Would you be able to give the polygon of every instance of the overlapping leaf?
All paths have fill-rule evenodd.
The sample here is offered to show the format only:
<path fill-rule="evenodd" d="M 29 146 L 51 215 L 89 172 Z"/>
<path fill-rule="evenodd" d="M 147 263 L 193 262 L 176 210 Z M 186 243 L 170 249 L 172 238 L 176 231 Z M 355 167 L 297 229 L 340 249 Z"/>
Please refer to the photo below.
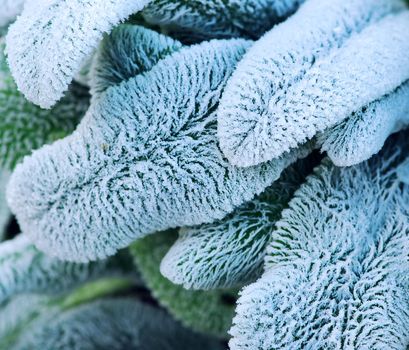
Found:
<path fill-rule="evenodd" d="M 153 295 L 175 318 L 179 320 L 185 325 L 197 331 L 212 334 L 219 337 L 227 337 L 227 331 L 230 327 L 234 312 L 234 305 L 237 294 L 235 290 L 205 291 L 189 291 L 184 289 L 180 286 L 174 285 L 161 275 L 159 268 L 162 259 L 177 237 L 176 231 L 167 231 L 151 235 L 135 242 L 131 247 L 131 251 L 135 259 L 136 265 L 147 285 L 151 290 Z"/>
<path fill-rule="evenodd" d="M 306 348 L 329 349 L 406 349 L 409 342 L 408 334 L 409 314 L 408 284 L 409 186 L 400 182 L 396 169 L 407 156 L 408 134 L 402 134 L 389 142 L 380 154 L 357 166 L 346 168 L 336 168 L 327 160 L 307 181 L 298 191 L 278 223 L 269 246 L 264 275 L 261 279 L 244 289 L 238 302 L 237 314 L 231 333 L 233 337 L 230 343 L 231 349 L 297 349 Z"/>
<path fill-rule="evenodd" d="M 183 49 L 162 60 L 148 72 L 130 79 L 109 89 L 93 103 L 79 126 L 71 136 L 36 151 L 15 169 L 9 184 L 8 198 L 11 209 L 16 215 L 24 233 L 28 234 L 40 249 L 67 260 L 86 261 L 105 257 L 128 245 L 136 239 L 150 233 L 174 227 L 200 224 L 222 218 L 243 203 L 258 194 L 279 177 L 284 168 L 310 151 L 310 146 L 302 148 L 271 162 L 250 169 L 239 169 L 231 165 L 224 159 L 218 146 L 216 132 L 217 106 L 223 87 L 249 43 L 242 40 L 222 40 L 209 42 Z"/>
<path fill-rule="evenodd" d="M 409 14 L 402 0 L 337 0 L 333 1 L 309 0 L 291 18 L 271 30 L 252 47 L 240 63 L 227 85 L 219 107 L 218 130 L 221 148 L 228 159 L 235 165 L 249 166 L 270 160 L 303 143 L 325 129 L 333 126 L 370 103 L 390 93 L 409 78 Z"/>
<path fill-rule="evenodd" d="M 319 138 L 322 144 L 321 149 L 326 152 L 331 160 L 338 166 L 349 166 L 357 164 L 368 159 L 380 150 L 389 135 L 409 125 L 409 82 L 405 82 L 400 87 L 390 94 L 368 105 L 339 124 L 325 131 Z"/>
<path fill-rule="evenodd" d="M 294 192 L 300 185 L 316 163 L 316 157 L 309 157 L 286 169 L 278 180 L 252 201 L 244 204 L 232 213 L 223 219 L 212 223 L 190 228 L 182 228 L 179 233 L 179 237 L 161 262 L 161 273 L 176 284 L 181 284 L 188 289 L 209 289 L 241 286 L 253 281 L 261 275 L 265 253 L 265 249 L 271 237 L 271 233 L 275 226 L 275 222 L 280 218 L 282 210 L 286 207 Z"/>
<path fill-rule="evenodd" d="M 144 9 L 143 14 L 145 18 L 148 22 L 160 25 L 169 31 L 200 38 L 213 38 L 217 37 L 222 38 L 238 36 L 243 37 L 254 38 L 259 36 L 269 29 L 275 24 L 283 20 L 295 11 L 304 0 L 244 0 L 240 1 L 232 0 L 215 1 L 201 0 L 156 0 Z"/>
<path fill-rule="evenodd" d="M 25 6 L 22 14 L 14 24 L 10 26 L 7 37 L 7 50 L 11 71 L 19 89 L 30 101 L 44 108 L 50 108 L 62 97 L 74 77 L 79 71 L 84 62 L 97 46 L 103 35 L 133 13 L 141 10 L 151 0 L 86 0 L 30 0 Z"/>
<path fill-rule="evenodd" d="M 140 26 L 132 25 L 122 25 L 114 29 L 110 36 L 105 38 L 98 49 L 91 68 L 91 92 L 96 95 L 101 93 L 111 86 L 116 85 L 137 75 L 150 70 L 159 60 L 176 51 L 181 48 L 181 44 L 177 41 L 153 31 Z"/>

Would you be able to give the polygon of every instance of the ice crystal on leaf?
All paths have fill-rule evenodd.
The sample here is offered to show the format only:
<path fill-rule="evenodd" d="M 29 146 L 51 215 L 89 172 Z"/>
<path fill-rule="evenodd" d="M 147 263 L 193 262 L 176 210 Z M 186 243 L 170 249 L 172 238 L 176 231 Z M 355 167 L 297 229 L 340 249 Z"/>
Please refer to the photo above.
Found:
<path fill-rule="evenodd" d="M 217 105 L 226 82 L 248 46 L 248 42 L 234 39 L 207 42 L 183 49 L 162 60 L 149 71 L 110 88 L 93 103 L 74 134 L 36 151 L 14 170 L 8 189 L 9 206 L 16 215 L 23 232 L 29 235 L 40 250 L 67 260 L 84 261 L 103 258 L 130 244 L 134 240 L 147 234 L 174 227 L 200 224 L 220 219 L 261 192 L 276 179 L 286 167 L 310 151 L 311 145 L 299 149 L 271 162 L 252 168 L 240 169 L 229 164 L 220 151 L 216 135 Z"/>
<path fill-rule="evenodd" d="M 242 205 L 231 214 L 221 220 L 209 224 L 188 228 L 182 228 L 179 233 L 179 237 L 164 258 L 161 264 L 161 273 L 174 283 L 181 284 L 188 289 L 210 289 L 240 286 L 253 281 L 261 275 L 265 253 L 265 249 L 271 237 L 271 233 L 275 226 L 275 222 L 280 218 L 281 212 L 287 205 L 294 192 L 304 180 L 306 175 L 310 172 L 315 160 L 309 157 L 286 169 L 278 180 L 269 187 L 260 195 L 251 201 Z"/>
<path fill-rule="evenodd" d="M 102 38 L 103 34 L 110 31 L 115 26 L 132 14 L 142 9 L 151 0 L 30 0 L 25 5 L 22 15 L 10 26 L 7 36 L 7 50 L 11 71 L 19 89 L 30 101 L 44 108 L 50 108 L 62 97 L 74 77 L 79 71 L 83 63 L 92 53 Z"/>
<path fill-rule="evenodd" d="M 283 20 L 295 11 L 304 0 L 226 0 L 220 1 L 198 0 L 156 0 L 145 8 L 143 12 L 144 18 L 150 23 L 159 25 L 170 31 L 175 31 L 178 33 L 190 33 L 191 36 L 202 38 L 217 37 L 221 38 L 241 36 L 241 37 L 254 38 L 259 36 L 278 22 Z"/>
<path fill-rule="evenodd" d="M 380 153 L 364 163 L 350 168 L 336 168 L 327 159 L 296 193 L 278 223 L 267 251 L 265 272 L 262 278 L 242 291 L 238 301 L 230 345 L 232 350 L 243 349 L 348 349 L 406 349 L 409 342 L 409 307 L 407 275 L 409 266 L 408 254 L 409 216 L 409 186 L 400 181 L 396 169 L 407 156 L 408 133 L 392 138 Z"/>
<path fill-rule="evenodd" d="M 409 78 L 409 14 L 403 1 L 397 0 L 337 0 L 331 1 L 309 0 L 292 17 L 274 28 L 258 41 L 247 53 L 228 82 L 219 106 L 218 129 L 221 148 L 228 159 L 235 165 L 249 166 L 270 160 L 303 143 L 325 129 L 333 126 L 370 103 L 390 93 Z"/>
<path fill-rule="evenodd" d="M 393 92 L 370 104 L 337 125 L 329 129 L 319 136 L 319 141 L 322 145 L 321 150 L 326 151 L 330 159 L 338 166 L 349 166 L 357 164 L 368 159 L 380 150 L 389 135 L 409 125 L 409 81 L 403 84 Z"/>
<path fill-rule="evenodd" d="M 91 68 L 91 90 L 94 95 L 100 94 L 111 86 L 116 85 L 137 75 L 150 70 L 159 60 L 180 49 L 182 45 L 177 41 L 153 31 L 140 26 L 130 25 L 122 25 L 117 28 L 107 37 L 103 41 L 98 49 Z"/>
<path fill-rule="evenodd" d="M 185 325 L 197 331 L 214 335 L 218 337 L 226 338 L 228 336 L 227 331 L 231 327 L 231 323 L 234 313 L 234 305 L 237 295 L 237 291 L 233 290 L 222 290 L 205 292 L 203 291 L 191 291 L 183 289 L 181 286 L 174 285 L 161 275 L 159 268 L 161 260 L 174 242 L 176 238 L 176 231 L 168 231 L 154 234 L 137 241 L 132 245 L 130 250 L 134 257 L 136 265 L 147 285 L 150 289 L 153 295 L 159 302 L 163 306 L 177 319 Z"/>

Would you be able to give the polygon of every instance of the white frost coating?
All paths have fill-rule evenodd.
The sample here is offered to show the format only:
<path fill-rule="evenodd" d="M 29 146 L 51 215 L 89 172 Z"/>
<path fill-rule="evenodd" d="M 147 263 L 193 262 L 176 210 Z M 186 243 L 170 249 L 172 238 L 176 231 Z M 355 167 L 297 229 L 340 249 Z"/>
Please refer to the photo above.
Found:
<path fill-rule="evenodd" d="M 10 176 L 9 172 L 4 170 L 0 170 L 0 241 L 3 240 L 6 234 L 5 230 L 11 218 L 11 215 L 10 210 L 7 204 L 6 197 L 6 186 L 8 182 Z"/>
<path fill-rule="evenodd" d="M 406 7 L 401 0 L 335 0 L 331 1 L 309 0 L 290 18 L 270 31 L 251 48 L 240 63 L 228 83 L 220 103 L 218 125 L 218 133 L 222 150 L 232 164 L 240 166 L 256 165 L 274 158 L 304 142 L 318 131 L 336 123 L 366 104 L 396 88 L 409 74 L 409 41 L 408 14 L 393 17 L 377 23 L 387 15 L 398 13 Z"/>
<path fill-rule="evenodd" d="M 2 27 L 7 25 L 11 22 L 15 20 L 15 19 L 22 11 L 24 6 L 25 0 L 0 0 L 0 27 Z"/>
<path fill-rule="evenodd" d="M 31 350 L 35 349 L 48 350 L 64 349 L 87 350 L 99 350 L 103 349 L 116 350 L 134 349 L 159 350 L 191 349 L 206 350 L 211 349 L 219 350 L 223 349 L 216 341 L 208 339 L 183 328 L 162 310 L 141 303 L 134 299 L 120 298 L 122 299 L 104 299 L 80 306 L 71 310 L 56 312 L 45 313 L 43 317 L 27 328 L 10 350 Z"/>
<path fill-rule="evenodd" d="M 191 0 L 187 1 L 173 0 L 156 0 L 145 8 L 143 12 L 144 17 L 148 22 L 159 25 L 166 28 L 171 31 L 186 32 L 190 32 L 203 38 L 227 37 L 238 36 L 252 38 L 258 37 L 278 22 L 283 20 L 294 12 L 304 0 L 223 0 L 219 1 L 207 0 Z"/>
<path fill-rule="evenodd" d="M 230 343 L 231 350 L 246 349 L 271 350 L 328 349 L 341 350 L 348 349 L 371 350 L 375 349 L 406 350 L 409 343 L 408 253 L 409 245 L 409 186 L 400 183 L 395 169 L 405 158 L 405 149 L 409 146 L 407 133 L 389 141 L 379 155 L 360 165 L 348 168 L 337 168 L 327 160 L 301 187 L 290 202 L 289 209 L 284 210 L 268 249 L 265 267 L 266 271 L 262 278 L 242 291 L 231 331 L 233 337 Z"/>
<path fill-rule="evenodd" d="M 286 169 L 278 180 L 261 194 L 250 202 L 244 204 L 227 217 L 214 223 L 188 228 L 181 228 L 179 237 L 163 259 L 161 265 L 161 273 L 175 284 L 182 284 L 187 289 L 210 289 L 242 286 L 252 282 L 262 274 L 265 249 L 269 241 L 276 222 L 280 217 L 282 210 L 286 207 L 294 192 L 304 180 L 315 162 L 309 157 Z"/>
<path fill-rule="evenodd" d="M 83 63 L 97 46 L 104 33 L 108 32 L 116 25 L 133 13 L 141 10 L 151 0 L 30 0 L 25 6 L 22 14 L 15 23 L 10 26 L 7 38 L 7 49 L 10 68 L 19 89 L 30 101 L 44 108 L 51 108 L 63 95 L 73 78 L 79 71 Z"/>
<path fill-rule="evenodd" d="M 22 293 L 37 293 L 50 294 L 61 293 L 77 286 L 83 282 L 104 276 L 110 276 L 124 274 L 124 267 L 120 265 L 120 261 L 114 257 L 107 260 L 84 264 L 80 264 L 65 262 L 48 256 L 37 250 L 25 235 L 20 235 L 12 240 L 7 241 L 0 244 L 0 303 L 15 295 Z"/>
<path fill-rule="evenodd" d="M 126 246 L 139 237 L 169 228 L 205 223 L 220 219 L 261 192 L 276 179 L 287 166 L 310 151 L 309 147 L 302 148 L 271 162 L 248 169 L 239 169 L 230 165 L 219 150 L 216 133 L 216 109 L 223 87 L 249 44 L 242 40 L 220 40 L 186 48 L 162 60 L 148 72 L 108 89 L 104 95 L 94 101 L 80 125 L 72 135 L 36 151 L 17 166 L 9 182 L 8 199 L 10 207 L 16 215 L 23 232 L 29 235 L 39 249 L 67 260 L 84 261 L 103 258 Z"/>
<path fill-rule="evenodd" d="M 150 70 L 159 60 L 180 49 L 183 46 L 177 41 L 153 31 L 140 26 L 130 25 L 122 25 L 114 29 L 109 36 L 104 39 L 98 49 L 91 68 L 91 94 L 96 95 L 101 93 L 111 86 L 116 85 L 137 75 Z"/>
<path fill-rule="evenodd" d="M 329 129 L 319 136 L 319 143 L 322 143 L 321 150 L 326 152 L 335 165 L 340 166 L 349 166 L 357 164 L 368 159 L 380 150 L 389 135 L 402 129 L 409 125 L 409 81 L 403 84 L 396 90 L 390 94 L 370 104 L 336 126 Z"/>

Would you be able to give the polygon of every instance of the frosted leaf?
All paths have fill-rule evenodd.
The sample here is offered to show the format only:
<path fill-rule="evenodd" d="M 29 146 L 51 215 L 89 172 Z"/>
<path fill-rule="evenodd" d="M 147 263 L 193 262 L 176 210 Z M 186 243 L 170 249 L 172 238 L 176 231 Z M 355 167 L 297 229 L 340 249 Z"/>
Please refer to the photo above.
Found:
<path fill-rule="evenodd" d="M 36 249 L 29 241 L 25 235 L 20 235 L 13 239 L 0 244 L 0 303 L 10 297 L 20 293 L 36 293 L 51 294 L 60 293 L 77 286 L 81 283 L 105 276 L 113 276 L 126 274 L 130 275 L 126 262 L 121 255 L 106 260 L 85 264 L 81 264 L 65 262 L 49 257 Z"/>
<path fill-rule="evenodd" d="M 9 172 L 4 170 L 0 170 L 0 241 L 1 241 L 5 238 L 7 225 L 11 219 L 11 215 L 10 210 L 7 204 L 6 197 L 6 186 L 8 182 L 10 176 Z"/>
<path fill-rule="evenodd" d="M 175 318 L 181 321 L 184 325 L 197 331 L 212 334 L 219 337 L 227 338 L 227 331 L 230 327 L 234 312 L 234 301 L 236 300 L 237 292 L 232 290 L 208 291 L 192 291 L 186 290 L 179 286 L 175 285 L 162 276 L 159 269 L 160 263 L 162 259 L 177 237 L 176 231 L 167 231 L 148 236 L 136 242 L 131 246 L 130 250 L 134 257 L 136 265 L 152 294 Z"/>
<path fill-rule="evenodd" d="M 251 282 L 261 275 L 265 253 L 265 249 L 269 241 L 276 222 L 280 217 L 282 210 L 286 207 L 294 192 L 305 179 L 305 175 L 310 172 L 316 161 L 310 157 L 286 169 L 278 180 L 265 190 L 262 194 L 251 201 L 244 204 L 225 218 L 214 223 L 188 228 L 182 228 L 179 233 L 179 237 L 161 262 L 161 273 L 174 283 L 181 284 L 188 289 L 209 289 L 242 286 Z"/>
<path fill-rule="evenodd" d="M 6 302 L 0 304 L 0 348 L 9 350 L 14 342 L 18 337 L 21 331 L 38 315 L 39 311 L 45 309 L 50 300 L 48 296 L 29 294 L 22 294 L 14 297 Z"/>
<path fill-rule="evenodd" d="M 259 36 L 278 22 L 283 20 L 295 11 L 304 0 L 228 0 L 220 1 L 198 0 L 183 1 L 177 0 L 156 0 L 145 8 L 143 12 L 144 18 L 149 22 L 164 27 L 168 30 L 182 32 L 190 32 L 194 35 L 198 35 L 203 38 L 226 37 L 238 36 L 243 37 L 254 38 Z"/>
<path fill-rule="evenodd" d="M 133 13 L 141 10 L 150 0 L 47 0 L 31 0 L 26 3 L 22 14 L 15 23 L 10 26 L 7 37 L 7 51 L 11 70 L 20 91 L 25 95 L 27 99 L 44 108 L 50 108 L 61 98 L 68 87 L 72 79 L 79 71 L 82 64 L 94 50 L 102 38 L 103 33 L 109 32 L 112 28 Z"/>
<path fill-rule="evenodd" d="M 302 148 L 271 162 L 248 169 L 238 169 L 224 159 L 218 145 L 216 132 L 217 104 L 226 81 L 248 45 L 244 40 L 222 40 L 209 42 L 183 49 L 162 60 L 148 72 L 135 77 L 109 89 L 93 103 L 79 126 L 73 134 L 35 152 L 16 168 L 9 182 L 8 199 L 10 207 L 16 215 L 23 232 L 29 235 L 39 249 L 66 260 L 85 261 L 106 257 L 127 246 L 136 239 L 151 233 L 175 227 L 195 225 L 220 219 L 261 192 L 280 176 L 283 169 L 310 151 L 311 146 Z"/>
<path fill-rule="evenodd" d="M 409 11 L 399 11 L 406 7 L 401 0 L 335 0 L 331 1 L 309 0 L 288 20 L 272 29 L 251 48 L 240 63 L 228 83 L 220 103 L 218 115 L 218 131 L 221 149 L 232 164 L 242 166 L 254 165 L 277 157 L 311 138 L 317 133 L 341 121 L 365 105 L 393 90 L 409 78 Z"/>
<path fill-rule="evenodd" d="M 162 311 L 151 306 L 145 305 L 133 299 L 120 298 L 100 300 L 83 305 L 79 307 L 54 314 L 45 315 L 26 330 L 10 350 L 30 350 L 34 349 L 51 350 L 67 349 L 86 350 L 98 350 L 102 349 L 119 350 L 137 349 L 158 350 L 199 349 L 197 350 L 222 349 L 215 341 L 206 339 L 183 328 Z"/>
<path fill-rule="evenodd" d="M 0 0 L 0 27 L 4 27 L 8 25 L 10 23 L 15 20 L 15 19 L 22 11 L 24 6 L 25 0 Z"/>
<path fill-rule="evenodd" d="M 114 29 L 110 35 L 103 40 L 94 59 L 91 71 L 91 90 L 93 95 L 101 93 L 111 86 L 116 85 L 137 75 L 150 70 L 159 60 L 176 51 L 181 48 L 181 44 L 177 41 L 148 29 L 140 26 L 128 25 L 122 25 Z"/>
<path fill-rule="evenodd" d="M 368 159 L 380 150 L 389 135 L 409 125 L 409 81 L 407 81 L 392 93 L 368 105 L 339 124 L 327 130 L 319 137 L 322 144 L 321 150 L 326 151 L 333 163 L 339 166 L 349 166 L 357 164 Z"/>
<path fill-rule="evenodd" d="M 327 159 L 296 193 L 283 213 L 268 249 L 265 267 L 266 271 L 262 278 L 242 291 L 238 301 L 230 345 L 232 350 L 243 349 L 358 349 L 362 350 L 383 349 L 405 350 L 409 342 L 408 256 L 409 212 L 409 186 L 402 184 L 397 176 L 396 167 L 404 160 L 408 144 L 408 134 L 404 134 L 388 142 L 380 154 L 357 166 L 346 168 L 336 168 Z"/>
<path fill-rule="evenodd" d="M 0 165 L 7 168 L 13 168 L 18 161 L 23 157 L 46 143 L 50 143 L 69 134 L 73 131 L 88 108 L 89 104 L 89 95 L 87 89 L 73 83 L 66 95 L 52 110 L 44 110 L 26 100 L 24 96 L 18 91 L 15 83 L 11 75 L 3 52 L 4 48 L 4 43 L 0 38 L 0 151 Z"/>
<path fill-rule="evenodd" d="M 398 167 L 397 172 L 400 180 L 405 183 L 409 185 L 409 157 Z"/>

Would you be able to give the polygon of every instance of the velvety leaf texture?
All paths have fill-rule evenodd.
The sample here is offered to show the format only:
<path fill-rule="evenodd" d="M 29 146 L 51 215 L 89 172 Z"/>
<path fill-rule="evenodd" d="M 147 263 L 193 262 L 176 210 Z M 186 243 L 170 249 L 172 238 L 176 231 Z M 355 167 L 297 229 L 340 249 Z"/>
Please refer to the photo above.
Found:
<path fill-rule="evenodd" d="M 220 349 L 221 347 L 214 341 L 206 339 L 183 328 L 162 311 L 141 303 L 136 300 L 124 298 L 104 299 L 85 304 L 72 309 L 44 313 L 42 317 L 24 331 L 10 350 L 30 350 L 34 349 L 51 350 L 73 349 L 78 350 L 98 350 L 102 349 L 119 350 L 137 349 L 146 350 L 209 349 Z"/>
<path fill-rule="evenodd" d="M 134 243 L 131 247 L 131 251 L 135 259 L 136 266 L 156 299 L 177 319 L 185 325 L 197 331 L 214 335 L 218 337 L 227 337 L 227 332 L 230 327 L 234 312 L 234 303 L 238 292 L 231 290 L 209 291 L 210 292 L 196 291 L 189 291 L 184 289 L 180 286 L 175 285 L 162 276 L 159 269 L 160 262 L 176 238 L 176 231 L 167 231 L 146 237 Z"/>
<path fill-rule="evenodd" d="M 380 154 L 361 164 L 350 168 L 336 168 L 327 159 L 296 193 L 278 223 L 267 252 L 266 271 L 262 278 L 242 291 L 238 302 L 230 346 L 232 350 L 239 349 L 388 349 L 405 350 L 409 342 L 408 254 L 409 216 L 409 186 L 402 183 L 397 175 L 396 168 L 407 155 L 408 133 L 389 141 Z"/>
<path fill-rule="evenodd" d="M 304 0 L 223 0 L 219 1 L 199 0 L 156 0 L 145 8 L 143 12 L 144 18 L 149 22 L 163 27 L 170 31 L 175 31 L 181 33 L 186 32 L 203 39 L 211 37 L 217 37 L 222 38 L 240 36 L 250 38 L 256 38 L 272 27 L 275 24 L 284 19 L 294 12 Z"/>
<path fill-rule="evenodd" d="M 131 25 L 121 25 L 115 29 L 108 37 L 104 39 L 99 48 L 93 61 L 91 72 L 91 91 L 94 96 L 101 93 L 111 86 L 117 85 L 122 82 L 137 75 L 150 70 L 159 60 L 180 49 L 182 46 L 179 42 L 156 32 L 139 26 Z"/>
<path fill-rule="evenodd" d="M 218 112 L 218 131 L 221 148 L 228 159 L 235 165 L 249 166 L 270 160 L 303 143 L 317 134 L 349 117 L 363 107 L 391 92 L 405 82 L 409 76 L 409 14 L 402 0 L 336 0 L 332 1 L 310 0 L 305 3 L 293 16 L 270 31 L 251 48 L 240 63 L 226 87 Z"/>
<path fill-rule="evenodd" d="M 54 258 L 49 257 L 36 249 L 30 242 L 25 235 L 19 235 L 13 239 L 0 244 L 0 303 L 5 300 L 20 293 L 33 293 L 52 294 L 61 293 L 75 287 L 84 282 L 89 281 L 106 276 L 114 276 L 127 275 L 132 276 L 125 259 L 120 255 L 113 257 L 109 259 L 85 264 L 65 262 Z"/>
<path fill-rule="evenodd" d="M 55 107 L 50 110 L 45 110 L 27 101 L 23 95 L 19 92 L 15 83 L 10 73 L 4 53 L 4 42 L 0 38 L 0 155 L 0 166 L 7 168 L 12 169 L 22 158 L 33 150 L 39 148 L 46 143 L 50 143 L 71 133 L 84 115 L 89 105 L 89 94 L 87 89 L 77 84 L 72 84 L 66 95 Z"/>
<path fill-rule="evenodd" d="M 79 71 L 82 64 L 97 46 L 103 35 L 133 13 L 141 10 L 150 0 L 31 0 L 26 3 L 22 14 L 14 24 L 10 26 L 7 37 L 7 50 L 11 71 L 19 89 L 30 101 L 44 108 L 51 108 L 63 95 L 73 78 Z"/>
<path fill-rule="evenodd" d="M 281 212 L 287 205 L 294 192 L 304 180 L 305 176 L 311 171 L 312 164 L 317 163 L 310 157 L 296 163 L 285 170 L 279 179 L 253 200 L 241 206 L 231 214 L 224 218 L 213 223 L 189 228 L 182 228 L 179 233 L 179 237 L 163 259 L 161 265 L 161 273 L 174 283 L 179 284 L 188 289 L 209 289 L 242 286 L 253 281 L 261 275 L 265 253 L 265 249 L 271 237 L 271 233 L 275 226 L 275 222 L 280 218 Z"/>
<path fill-rule="evenodd" d="M 334 164 L 341 166 L 349 166 L 357 164 L 368 159 L 380 150 L 389 135 L 409 125 L 409 80 L 393 92 L 370 104 L 337 125 L 324 132 L 319 138 L 322 144 L 321 150 L 325 151 Z"/>
<path fill-rule="evenodd" d="M 24 233 L 29 235 L 38 248 L 66 260 L 85 261 L 103 258 L 130 244 L 134 240 L 147 234 L 175 227 L 205 223 L 222 218 L 243 203 L 253 198 L 279 177 L 283 169 L 310 151 L 311 145 L 299 149 L 276 160 L 253 168 L 239 169 L 229 164 L 219 149 L 216 134 L 217 104 L 225 83 L 249 44 L 242 40 L 219 40 L 185 48 L 162 60 L 148 72 L 137 76 L 109 89 L 93 103 L 77 129 L 71 136 L 41 148 L 16 167 L 8 186 L 8 201 Z"/>

